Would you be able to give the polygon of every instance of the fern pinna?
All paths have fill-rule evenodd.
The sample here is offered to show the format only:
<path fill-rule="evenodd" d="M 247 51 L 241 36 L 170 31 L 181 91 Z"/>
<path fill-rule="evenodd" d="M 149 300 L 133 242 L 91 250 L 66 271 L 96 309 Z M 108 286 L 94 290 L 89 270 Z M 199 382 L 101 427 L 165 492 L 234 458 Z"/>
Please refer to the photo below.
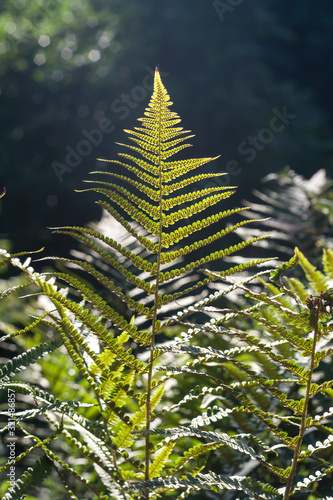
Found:
<path fill-rule="evenodd" d="M 216 158 L 172 159 L 175 154 L 188 147 L 189 132 L 178 126 L 180 120 L 177 114 L 169 109 L 171 101 L 156 69 L 152 97 L 140 126 L 127 132 L 133 144 L 125 145 L 125 152 L 119 153 L 120 160 L 104 160 L 113 164 L 114 171 L 93 172 L 111 179 L 91 181 L 94 185 L 84 191 L 93 191 L 105 197 L 97 203 L 136 241 L 133 248 L 126 247 L 114 239 L 93 229 L 67 226 L 55 228 L 56 232 L 70 235 L 89 249 L 88 259 L 56 259 L 60 263 L 76 268 L 76 274 L 65 271 L 51 273 L 53 277 L 37 273 L 28 265 L 12 260 L 25 274 L 29 284 L 34 284 L 53 304 L 35 323 L 44 324 L 60 338 L 82 378 L 88 393 L 84 402 L 78 402 L 78 410 L 73 409 L 73 401 L 55 402 L 45 390 L 5 380 L 6 385 L 32 395 L 34 408 L 21 412 L 20 420 L 43 414 L 57 432 L 51 439 L 65 439 L 77 454 L 83 456 L 86 464 L 93 464 L 99 482 L 93 484 L 85 478 L 89 472 L 83 467 L 77 472 L 73 466 L 66 465 L 60 448 L 52 448 L 35 435 L 35 446 L 42 449 L 58 474 L 71 498 L 76 498 L 73 481 L 78 480 L 87 490 L 85 498 L 94 493 L 101 499 L 103 494 L 116 498 L 137 498 L 133 490 L 141 487 L 145 498 L 158 498 L 172 488 L 174 474 L 182 475 L 191 461 L 200 463 L 201 458 L 221 444 L 196 445 L 181 457 L 176 467 L 168 465 L 168 460 L 174 460 L 176 440 L 166 441 L 153 430 L 161 417 L 161 402 L 165 386 L 173 377 L 173 373 L 163 374 L 155 368 L 162 352 L 155 347 L 157 335 L 184 320 L 194 311 L 200 309 L 200 302 L 195 306 L 193 296 L 206 285 L 258 264 L 264 260 L 251 261 L 231 267 L 218 275 L 211 274 L 200 277 L 193 273 L 213 261 L 224 258 L 264 237 L 252 238 L 237 244 L 202 255 L 206 246 L 219 240 L 252 221 L 245 220 L 226 227 L 222 220 L 245 209 L 228 209 L 203 218 L 199 214 L 230 196 L 236 189 L 219 185 L 203 188 L 201 184 L 224 174 L 208 173 L 190 173 Z M 194 478 L 203 467 L 196 466 L 191 476 L 195 488 L 206 488 L 209 481 Z M 159 488 L 151 491 L 150 480 L 161 477 L 166 478 Z M 195 233 L 209 228 L 209 235 L 199 240 Z M 232 489 L 247 488 L 234 479 L 230 482 Z M 111 294 L 112 302 L 104 299 L 105 291 Z M 185 308 L 185 297 L 190 297 L 190 307 Z M 33 325 L 11 336 L 29 331 Z M 89 418 L 81 412 L 89 407 Z M 114 307 L 116 299 L 122 308 Z"/>

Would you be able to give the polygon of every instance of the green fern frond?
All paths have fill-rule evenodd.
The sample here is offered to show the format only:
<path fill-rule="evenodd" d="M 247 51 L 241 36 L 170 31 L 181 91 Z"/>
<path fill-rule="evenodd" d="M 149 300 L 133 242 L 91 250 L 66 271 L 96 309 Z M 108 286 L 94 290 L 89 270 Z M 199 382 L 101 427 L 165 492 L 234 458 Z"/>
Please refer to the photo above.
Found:
<path fill-rule="evenodd" d="M 86 270 L 90 275 L 94 277 L 101 286 L 105 287 L 105 289 L 110 291 L 119 298 L 131 309 L 142 315 L 148 316 L 149 312 L 149 308 L 134 300 L 129 296 L 126 295 L 122 292 L 120 287 L 116 286 L 114 282 L 108 279 L 89 264 L 84 262 L 71 261 Z M 77 290 L 82 293 L 82 297 L 92 303 L 93 303 L 93 296 L 95 296 L 90 289 L 83 285 L 81 281 L 65 273 L 55 273 L 55 276 L 63 281 L 73 286 Z M 151 293 L 149 285 L 147 290 Z M 146 291 L 147 287 L 145 287 Z"/>
<path fill-rule="evenodd" d="M 34 419 L 39 416 L 44 414 L 47 412 L 52 410 L 69 415 L 73 415 L 73 409 L 86 408 L 92 407 L 96 406 L 96 403 L 86 403 L 75 401 L 61 401 L 57 400 L 47 404 L 38 408 L 34 409 L 28 409 L 21 412 L 16 412 L 16 422 L 25 421 L 30 419 Z"/>
<path fill-rule="evenodd" d="M 23 283 L 25 284 L 18 285 L 11 287 L 0 293 L 0 300 L 2 300 L 9 296 L 10 295 L 16 292 L 29 286 L 29 284 L 27 283 Z"/>
<path fill-rule="evenodd" d="M 295 253 L 291 259 L 287 262 L 283 263 L 271 272 L 270 280 L 274 283 L 280 282 L 279 281 L 283 273 L 290 270 L 295 266 L 297 265 L 298 261 L 298 255 Z"/>
<path fill-rule="evenodd" d="M 7 492 L 5 498 L 9 500 L 18 500 L 22 498 L 26 498 L 26 494 L 31 492 L 37 487 L 42 485 L 45 478 L 49 476 L 52 470 L 52 464 L 48 458 L 44 456 L 35 462 L 32 466 L 28 467 L 21 477 L 16 482 L 15 486 L 10 488 Z"/>
<path fill-rule="evenodd" d="M 150 481 L 143 481 L 133 484 L 126 489 L 137 489 L 142 490 L 146 488 L 152 489 L 163 488 L 173 491 L 182 488 L 194 487 L 197 490 L 202 490 L 223 491 L 227 490 L 236 491 L 241 491 L 248 495 L 248 499 L 256 499 L 255 492 L 252 491 L 244 484 L 246 477 L 238 476 L 225 476 L 212 473 L 206 474 L 198 473 L 195 477 L 188 473 L 186 473 L 184 477 L 180 479 L 173 477 L 168 477 L 164 479 L 161 478 Z"/>
<path fill-rule="evenodd" d="M 55 463 L 60 465 L 64 470 L 68 474 L 69 474 L 75 478 L 86 487 L 88 491 L 92 491 L 95 495 L 98 494 L 92 483 L 87 480 L 82 474 L 80 474 L 72 467 L 51 450 L 47 447 L 41 446 L 47 457 Z M 74 446 L 78 443 L 78 447 L 82 452 L 82 446 L 79 441 L 72 439 L 75 441 Z M 90 453 L 88 451 L 86 455 L 88 459 L 90 457 Z M 66 490 L 66 482 L 64 479 L 63 484 Z M 106 474 L 110 477 L 111 470 L 108 475 L 107 471 Z M 61 473 L 58 469 L 58 473 L 61 477 Z M 101 499 L 105 498 L 104 496 L 100 496 Z M 99 466 L 95 462 L 95 466 Z M 102 471 L 104 469 L 101 467 Z"/>
<path fill-rule="evenodd" d="M 27 256 L 27 260 L 30 264 L 31 259 L 31 255 L 35 253 L 38 253 L 44 250 L 44 248 L 34 251 L 28 251 L 20 252 L 13 254 L 9 254 L 6 250 L 2 249 L 0 249 L 0 259 L 1 257 L 0 263 L 0 267 L 4 266 L 10 262 L 14 263 L 15 261 L 19 261 L 19 258 L 22 257 Z"/>
<path fill-rule="evenodd" d="M 170 472 L 173 474 L 179 471 L 191 460 L 197 459 L 208 452 L 215 450 L 221 447 L 225 443 L 217 442 L 211 443 L 203 443 L 205 444 L 200 443 L 196 445 L 184 452 L 184 456 L 180 457 L 176 460 L 174 468 Z"/>
<path fill-rule="evenodd" d="M 22 335 L 31 331 L 38 325 L 48 316 L 49 316 L 49 311 L 45 312 L 46 313 L 41 314 L 41 316 L 24 328 L 20 330 L 10 333 L 1 337 L 1 342 L 4 342 L 15 337 Z M 21 289 L 21 287 L 18 288 Z"/>
<path fill-rule="evenodd" d="M 333 252 L 330 248 L 325 249 L 324 247 L 323 252 L 322 261 L 323 265 L 323 269 L 324 273 L 327 278 L 333 279 Z"/>
<path fill-rule="evenodd" d="M 318 470 L 316 471 L 308 477 L 303 480 L 298 482 L 292 492 L 293 494 L 299 492 L 308 490 L 309 486 L 315 482 L 322 480 L 333 472 L 333 466 L 329 467 L 325 469 L 324 467 L 321 471 Z M 330 497 L 327 497 L 328 499 L 329 500 Z"/>
<path fill-rule="evenodd" d="M 173 440 L 177 440 L 184 437 L 191 436 L 201 439 L 227 446 L 248 455 L 253 459 L 263 459 L 263 455 L 258 455 L 252 448 L 247 446 L 241 441 L 237 439 L 237 436 L 230 436 L 224 433 L 219 432 L 205 431 L 201 430 L 201 429 L 189 426 L 187 427 L 184 426 L 179 428 L 169 428 L 166 430 L 160 429 L 151 431 L 152 434 L 169 436 L 163 442 L 168 443 Z"/>
<path fill-rule="evenodd" d="M 308 280 L 311 284 L 315 292 L 319 294 L 327 288 L 327 280 L 324 274 L 317 270 L 299 250 L 297 247 L 294 252 L 297 256 L 299 263 L 303 270 Z"/>
<path fill-rule="evenodd" d="M 6 377 L 10 377 L 21 371 L 25 369 L 30 365 L 34 363 L 39 359 L 47 354 L 51 353 L 62 345 L 61 341 L 59 339 L 46 343 L 39 344 L 37 347 L 29 349 L 23 353 L 14 358 L 4 365 L 0 370 L 0 378 Z"/>
<path fill-rule="evenodd" d="M 311 456 L 319 451 L 320 451 L 327 448 L 332 448 L 333 446 L 333 434 L 330 434 L 323 442 L 319 441 L 316 442 L 314 447 L 311 444 L 307 446 L 307 450 L 300 453 L 299 458 L 300 461 Z"/>
<path fill-rule="evenodd" d="M 120 428 L 117 432 L 115 439 L 115 444 L 119 447 L 127 447 L 131 445 L 135 440 L 135 433 L 137 433 L 145 427 L 146 421 L 146 404 L 144 404 L 128 421 L 127 423 L 122 423 Z M 161 399 L 164 391 L 164 386 L 160 385 L 154 392 L 151 399 L 150 404 L 152 412 L 154 410 Z"/>
<path fill-rule="evenodd" d="M 167 444 L 156 454 L 152 463 L 150 466 L 149 474 L 151 478 L 159 477 L 160 474 L 164 467 L 166 462 L 170 455 L 175 445 L 174 441 L 169 443 Z"/>
<path fill-rule="evenodd" d="M 124 276 L 126 280 L 134 285 L 138 288 L 145 291 L 149 294 L 154 293 L 154 286 L 139 278 L 131 272 L 126 269 L 121 263 L 111 256 L 105 251 L 98 247 L 90 240 L 81 235 L 64 231 L 57 231 L 65 234 L 69 234 L 74 238 L 83 243 L 88 247 L 101 256 L 107 263 Z M 139 269 L 151 274 L 152 276 L 156 272 L 153 265 L 147 261 L 129 252 L 124 252 L 118 251 Z M 72 259 L 58 258 L 59 262 L 68 262 L 76 265 L 84 269 L 90 268 L 88 263 Z M 103 280 L 107 278 L 104 277 Z"/>
<path fill-rule="evenodd" d="M 299 280 L 295 278 L 289 278 L 285 276 L 284 279 L 288 286 L 290 290 L 294 295 L 300 301 L 304 304 L 306 303 L 306 300 L 309 295 L 309 292 L 305 285 Z"/>
<path fill-rule="evenodd" d="M 80 305 L 66 298 L 59 292 L 38 279 L 36 281 L 40 287 L 44 290 L 46 294 L 58 304 L 77 316 L 78 319 L 102 341 L 105 342 L 110 349 L 114 349 L 117 354 L 123 353 L 124 358 L 128 361 L 132 360 L 134 365 L 139 369 L 140 363 L 134 357 L 129 355 L 123 347 L 118 345 L 117 341 L 114 337 L 96 317 Z M 100 310 L 100 313 L 112 321 L 121 331 L 125 330 L 131 335 L 135 337 L 138 330 L 136 327 L 126 321 L 122 316 L 117 313 L 102 299 L 95 293 L 82 284 L 82 291 L 84 291 L 84 297 Z M 138 340 L 142 339 L 138 332 Z M 143 362 L 140 367 L 144 367 Z"/>

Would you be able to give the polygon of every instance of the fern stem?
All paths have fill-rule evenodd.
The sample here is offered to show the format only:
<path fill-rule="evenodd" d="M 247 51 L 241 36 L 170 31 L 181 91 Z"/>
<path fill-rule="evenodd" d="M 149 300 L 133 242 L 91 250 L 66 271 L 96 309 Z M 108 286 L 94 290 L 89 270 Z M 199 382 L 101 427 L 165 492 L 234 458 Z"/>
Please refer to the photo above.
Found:
<path fill-rule="evenodd" d="M 153 369 L 154 353 L 155 341 L 156 329 L 157 313 L 158 287 L 158 279 L 160 267 L 160 261 L 161 245 L 159 245 L 159 248 L 157 264 L 157 277 L 156 281 L 155 302 L 155 307 L 154 314 L 152 322 L 152 334 L 150 348 L 150 355 L 147 388 L 146 411 L 146 426 L 145 447 L 145 480 L 149 481 L 150 476 L 149 472 L 150 460 L 150 437 L 149 430 L 150 432 L 151 414 L 151 401 L 152 383 Z M 146 498 L 149 499 L 149 490 L 146 490 Z"/>
<path fill-rule="evenodd" d="M 152 321 L 152 334 L 150 346 L 150 355 L 147 388 L 146 413 L 146 426 L 145 449 L 145 480 L 149 482 L 150 476 L 149 468 L 150 464 L 150 434 L 149 434 L 151 419 L 151 402 L 152 382 L 153 372 L 154 352 L 156 331 L 157 313 L 158 307 L 159 279 L 159 275 L 161 263 L 160 261 L 161 249 L 161 243 L 162 223 L 160 227 L 159 243 L 157 261 L 156 287 L 155 294 L 155 304 L 154 313 Z M 147 488 L 146 493 L 146 499 L 149 500 L 149 491 Z M 160 221 L 162 221 L 162 217 L 160 217 Z"/>
<path fill-rule="evenodd" d="M 308 410 L 309 401 L 310 397 L 310 392 L 315 362 L 316 346 L 318 335 L 318 331 L 319 311 L 317 308 L 312 314 L 314 315 L 309 319 L 313 321 L 314 333 L 313 343 L 311 355 L 310 368 L 309 378 L 308 379 L 306 389 L 305 399 L 303 411 L 299 433 L 299 438 L 297 444 L 295 448 L 291 467 L 291 471 L 289 475 L 284 494 L 283 500 L 288 500 L 290 497 L 290 492 L 292 487 L 295 474 L 296 473 L 297 465 L 306 426 L 306 422 Z"/>
<path fill-rule="evenodd" d="M 150 347 L 150 355 L 147 388 L 146 413 L 146 426 L 145 449 L 145 480 L 149 482 L 150 476 L 149 468 L 150 464 L 150 433 L 149 435 L 151 419 L 151 404 L 152 382 L 153 372 L 154 352 L 156 331 L 158 304 L 159 290 L 159 279 L 161 264 L 162 238 L 163 227 L 162 220 L 163 216 L 162 201 L 163 196 L 162 193 L 162 176 L 161 153 L 161 104 L 159 104 L 159 111 L 158 115 L 159 119 L 159 132 L 158 139 L 159 149 L 158 153 L 159 163 L 158 165 L 159 169 L 159 229 L 158 240 L 157 263 L 155 288 L 154 305 L 154 314 L 152 320 L 152 333 Z M 146 493 L 146 499 L 149 500 L 149 491 L 147 488 Z"/>

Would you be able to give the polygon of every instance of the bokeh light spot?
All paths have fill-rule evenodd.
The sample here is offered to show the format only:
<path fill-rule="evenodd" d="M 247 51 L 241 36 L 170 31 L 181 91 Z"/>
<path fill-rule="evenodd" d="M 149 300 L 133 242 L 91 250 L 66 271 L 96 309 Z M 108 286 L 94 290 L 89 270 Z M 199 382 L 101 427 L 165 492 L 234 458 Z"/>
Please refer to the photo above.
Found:
<path fill-rule="evenodd" d="M 35 64 L 39 66 L 43 65 L 46 61 L 46 59 L 45 55 L 41 53 L 37 53 L 34 58 L 34 60 Z"/>
<path fill-rule="evenodd" d="M 51 43 L 50 38 L 49 36 L 45 35 L 41 35 L 39 38 L 38 42 L 40 46 L 45 47 L 47 46 Z"/>
<path fill-rule="evenodd" d="M 101 54 L 99 50 L 94 49 L 90 51 L 88 56 L 91 61 L 93 62 L 97 62 L 101 58 Z"/>
<path fill-rule="evenodd" d="M 77 39 L 75 34 L 73 33 L 71 33 L 67 35 L 65 39 L 66 45 L 66 46 L 71 47 L 76 46 L 77 42 Z"/>
<path fill-rule="evenodd" d="M 98 41 L 98 45 L 103 49 L 109 46 L 110 44 L 110 39 L 107 35 L 103 35 L 99 37 Z"/>
<path fill-rule="evenodd" d="M 63 49 L 61 53 L 61 57 L 65 60 L 67 60 L 71 59 L 73 55 L 73 50 L 67 47 Z"/>
<path fill-rule="evenodd" d="M 7 22 L 5 26 L 5 31 L 10 34 L 11 34 L 15 32 L 17 28 L 15 23 L 13 22 Z"/>
<path fill-rule="evenodd" d="M 85 65 L 87 62 L 86 57 L 84 55 L 80 54 L 81 55 L 76 55 L 74 58 L 74 62 L 78 67 Z"/>
<path fill-rule="evenodd" d="M 10 46 L 8 42 L 5 41 L 0 43 L 0 54 L 2 54 L 6 52 L 10 49 Z"/>

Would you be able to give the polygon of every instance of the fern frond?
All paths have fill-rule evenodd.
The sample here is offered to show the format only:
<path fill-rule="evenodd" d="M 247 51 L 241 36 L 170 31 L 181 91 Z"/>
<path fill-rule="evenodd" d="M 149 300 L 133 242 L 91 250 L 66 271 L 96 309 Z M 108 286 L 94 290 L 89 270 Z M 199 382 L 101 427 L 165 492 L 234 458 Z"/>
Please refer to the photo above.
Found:
<path fill-rule="evenodd" d="M 0 300 L 2 300 L 9 296 L 10 295 L 16 292 L 29 286 L 29 283 L 23 283 L 25 284 L 18 285 L 11 287 L 0 293 Z"/>
<path fill-rule="evenodd" d="M 117 446 L 122 448 L 130 446 L 135 440 L 135 433 L 137 433 L 143 429 L 146 423 L 146 404 L 144 404 L 126 423 L 122 423 L 120 427 L 117 431 L 117 434 L 114 441 Z M 161 399 L 164 391 L 164 386 L 160 385 L 155 391 L 152 396 L 150 403 L 151 409 L 153 411 Z"/>
<path fill-rule="evenodd" d="M 199 240 L 189 245 L 182 247 L 178 250 L 169 252 L 161 252 L 161 263 L 168 263 L 182 256 L 188 255 L 188 254 L 205 246 L 212 243 L 225 236 L 235 231 L 239 228 L 248 223 L 254 221 L 241 221 L 241 222 L 231 226 L 223 230 L 213 234 L 203 240 Z M 256 241 L 252 239 L 250 245 Z M 246 245 L 243 247 L 238 247 L 243 249 Z M 216 253 L 213 254 L 216 255 Z"/>
<path fill-rule="evenodd" d="M 297 255 L 299 263 L 303 270 L 308 280 L 311 284 L 315 292 L 319 294 L 323 291 L 325 291 L 327 286 L 327 281 L 324 275 L 313 266 L 299 250 L 300 249 L 296 248 L 294 253 Z"/>
<path fill-rule="evenodd" d="M 295 253 L 291 259 L 287 262 L 283 263 L 271 272 L 270 280 L 274 283 L 277 283 L 280 279 L 281 275 L 287 271 L 291 270 L 293 267 L 297 265 L 298 261 L 298 255 Z"/>
<path fill-rule="evenodd" d="M 292 489 L 292 494 L 300 492 L 306 490 L 308 490 L 309 486 L 315 482 L 319 481 L 323 479 L 333 472 L 333 466 L 330 467 L 321 471 L 318 470 L 314 472 L 316 473 L 310 475 L 302 481 L 299 481 L 296 485 L 296 487 Z M 327 500 L 331 499 L 327 496 Z"/>
<path fill-rule="evenodd" d="M 97 492 L 92 483 L 86 480 L 82 474 L 80 474 L 72 467 L 67 463 L 63 461 L 60 457 L 47 447 L 41 446 L 47 457 L 55 463 L 59 464 L 66 472 L 76 478 L 80 482 L 89 490 L 96 494 Z M 66 490 L 66 481 L 63 481 L 64 486 Z M 57 470 L 58 474 L 62 474 Z M 109 473 L 107 477 L 110 477 Z M 95 463 L 96 467 L 98 465 Z M 102 496 L 99 498 L 103 498 Z"/>
<path fill-rule="evenodd" d="M 43 313 L 41 316 L 24 328 L 20 330 L 10 333 L 1 337 L 1 342 L 4 342 L 8 340 L 17 336 L 22 335 L 29 332 L 35 328 L 38 325 L 50 314 L 48 310 L 47 312 Z"/>
<path fill-rule="evenodd" d="M 307 446 L 307 450 L 301 452 L 299 456 L 299 461 L 303 460 L 324 449 L 329 448 L 333 446 L 333 434 L 330 434 L 323 442 L 319 441 L 315 442 L 315 446 L 312 446 L 311 444 Z"/>
<path fill-rule="evenodd" d="M 120 248 L 123 248 L 119 244 L 110 238 L 106 237 L 95 231 L 91 229 L 77 226 L 64 226 L 62 227 L 56 227 L 52 228 L 55 233 L 60 233 L 64 231 L 70 231 L 65 233 L 71 235 L 75 236 L 75 232 L 90 235 L 95 238 L 102 241 L 112 248 L 114 244 L 118 246 L 114 248 L 121 253 Z M 123 217 L 119 216 L 119 221 L 129 233 L 137 239 L 141 243 L 143 247 L 149 251 L 153 252 L 155 247 L 154 243 L 147 238 L 143 236 L 138 234 L 127 221 L 125 221 Z"/>
<path fill-rule="evenodd" d="M 106 263 L 123 275 L 126 280 L 142 290 L 146 291 L 148 293 L 153 293 L 155 288 L 145 281 L 140 279 L 135 275 L 124 267 L 124 265 L 122 264 L 104 250 L 100 248 L 89 239 L 79 234 L 66 231 L 56 231 L 63 234 L 67 234 L 81 242 L 90 248 L 104 259 Z M 123 251 L 122 246 L 120 250 L 114 245 L 108 245 L 117 250 L 124 257 L 139 269 L 151 274 L 154 275 L 154 267 L 151 263 L 128 251 Z M 78 260 L 62 258 L 56 258 L 60 261 L 75 264 L 83 268 L 88 264 Z M 108 238 L 104 238 L 99 234 L 101 242 L 102 241 L 109 244 L 110 242 Z"/>
<path fill-rule="evenodd" d="M 96 403 L 85 403 L 77 401 L 63 401 L 55 400 L 54 402 L 50 402 L 45 405 L 35 409 L 28 409 L 20 412 L 16 412 L 15 416 L 17 422 L 24 421 L 35 418 L 46 413 L 48 411 L 54 410 L 54 411 L 63 413 L 69 415 L 73 415 L 73 408 L 79 409 L 80 408 L 87 408 L 96 406 Z"/>
<path fill-rule="evenodd" d="M 162 488 L 166 488 L 172 491 L 182 488 L 194 487 L 197 490 L 206 490 L 221 491 L 225 490 L 234 491 L 241 491 L 248 495 L 248 499 L 259 499 L 255 495 L 245 484 L 245 477 L 237 476 L 229 476 L 217 475 L 212 472 L 209 474 L 204 474 L 198 473 L 195 477 L 188 473 L 185 474 L 186 477 L 179 479 L 175 477 L 170 477 L 163 479 L 157 479 L 150 481 L 143 481 L 131 484 L 127 489 L 139 489 L 139 490 L 147 488 L 151 489 Z"/>
<path fill-rule="evenodd" d="M 152 463 L 150 466 L 149 474 L 151 478 L 159 477 L 160 474 L 164 467 L 166 462 L 170 455 L 175 445 L 175 442 L 171 442 L 166 445 L 156 454 Z"/>
<path fill-rule="evenodd" d="M 29 349 L 12 359 L 4 365 L 0 370 L 0 378 L 10 377 L 19 372 L 25 369 L 30 365 L 34 363 L 39 359 L 47 354 L 51 353 L 62 345 L 61 341 L 58 339 L 53 341 L 45 343 L 39 344 L 37 347 Z"/>
<path fill-rule="evenodd" d="M 333 251 L 329 248 L 325 249 L 324 247 L 323 252 L 322 261 L 323 265 L 323 269 L 324 273 L 327 278 L 333 279 Z"/>
<path fill-rule="evenodd" d="M 71 263 L 75 264 L 86 270 L 89 274 L 95 278 L 101 286 L 105 287 L 105 289 L 110 291 L 119 298 L 131 309 L 139 313 L 139 314 L 147 316 L 149 313 L 149 308 L 145 307 L 140 303 L 132 299 L 130 296 L 123 294 L 120 287 L 116 286 L 114 282 L 108 279 L 101 273 L 95 269 L 88 263 L 72 260 Z M 82 296 L 92 302 L 89 292 L 93 291 L 83 285 L 81 281 L 65 273 L 55 273 L 55 276 L 73 286 L 77 290 L 82 293 Z M 148 284 L 148 290 L 151 294 L 150 286 Z"/>
<path fill-rule="evenodd" d="M 23 498 L 25 498 L 27 493 L 31 493 L 36 487 L 41 486 L 45 478 L 49 476 L 52 470 L 52 465 L 49 459 L 44 456 L 35 462 L 32 466 L 28 467 L 21 477 L 16 481 L 16 485 L 10 488 L 6 494 L 5 498 L 9 500 L 17 500 Z"/>
<path fill-rule="evenodd" d="M 263 456 L 256 453 L 252 448 L 247 446 L 241 441 L 237 439 L 237 436 L 230 436 L 224 433 L 219 432 L 205 431 L 198 428 L 189 426 L 184 428 L 184 427 L 169 429 L 160 429 L 151 431 L 152 434 L 169 436 L 163 440 L 165 443 L 185 437 L 190 436 L 194 436 L 194 437 L 230 447 L 250 456 L 255 460 L 264 458 Z"/>
<path fill-rule="evenodd" d="M 106 330 L 104 325 L 91 313 L 78 304 L 66 298 L 59 292 L 37 278 L 36 281 L 39 286 L 44 290 L 47 295 L 60 305 L 64 307 L 77 316 L 78 319 L 102 341 L 106 343 L 110 349 L 116 349 L 117 354 L 123 353 L 128 361 L 130 358 L 123 347 L 118 345 L 116 340 L 112 334 Z M 82 292 L 85 298 L 92 303 L 95 307 L 99 309 L 101 315 L 109 319 L 121 330 L 126 330 L 129 334 L 135 338 L 142 339 L 139 334 L 136 336 L 138 329 L 134 326 L 126 321 L 123 317 L 114 311 L 114 309 L 107 305 L 106 302 L 90 289 L 82 284 Z M 137 369 L 140 363 L 136 363 L 133 356 L 132 357 Z M 142 362 L 140 366 L 144 366 Z"/>

